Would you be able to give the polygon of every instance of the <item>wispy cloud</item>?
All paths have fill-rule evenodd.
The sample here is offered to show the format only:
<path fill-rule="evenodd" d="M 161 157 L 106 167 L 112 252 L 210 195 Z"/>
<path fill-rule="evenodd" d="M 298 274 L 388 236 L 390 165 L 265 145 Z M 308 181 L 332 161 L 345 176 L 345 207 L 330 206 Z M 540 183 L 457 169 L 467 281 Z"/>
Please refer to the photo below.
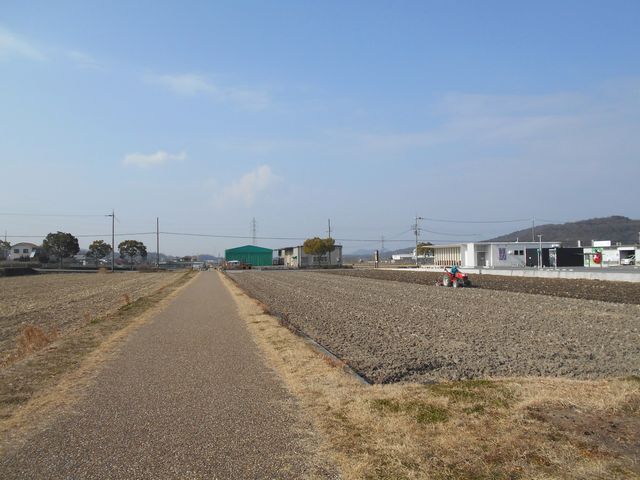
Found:
<path fill-rule="evenodd" d="M 125 155 L 123 162 L 124 165 L 131 165 L 144 168 L 158 166 L 171 162 L 181 161 L 185 161 L 187 157 L 186 153 L 182 152 L 177 154 L 173 154 L 160 150 L 152 154 L 134 153 Z"/>
<path fill-rule="evenodd" d="M 85 52 L 75 50 L 71 50 L 65 52 L 67 58 L 73 62 L 77 67 L 81 69 L 92 70 L 101 70 L 103 67 L 98 60 L 91 55 Z"/>
<path fill-rule="evenodd" d="M 216 201 L 217 206 L 222 207 L 226 205 L 231 201 L 243 203 L 246 207 L 251 207 L 254 203 L 257 197 L 269 189 L 281 179 L 273 173 L 270 166 L 263 165 L 247 173 L 224 188 L 221 193 L 217 196 Z"/>
<path fill-rule="evenodd" d="M 26 59 L 41 61 L 46 59 L 44 53 L 34 46 L 27 40 L 7 30 L 0 27 L 0 58 L 17 57 L 28 58 Z"/>
<path fill-rule="evenodd" d="M 634 108 L 639 106 L 639 83 L 629 82 L 614 90 L 602 88 L 587 92 L 572 92 L 543 95 L 504 95 L 450 94 L 443 97 L 435 110 L 436 125 L 429 129 L 411 132 L 397 132 L 353 135 L 353 141 L 361 150 L 388 154 L 410 151 L 427 151 L 432 148 L 452 152 L 456 150 L 471 152 L 476 156 L 508 149 L 512 156 L 538 156 L 548 159 L 565 158 L 572 161 L 582 154 L 592 159 L 598 155 L 610 155 L 616 152 L 623 153 L 620 146 L 634 144 L 637 149 L 640 145 L 633 135 L 629 136 L 630 131 L 640 126 L 640 116 Z"/>
<path fill-rule="evenodd" d="M 179 95 L 188 96 L 204 95 L 218 102 L 232 103 L 244 108 L 252 110 L 260 110 L 268 107 L 271 102 L 270 96 L 265 92 L 260 90 L 234 86 L 226 86 L 215 83 L 205 76 L 196 74 L 188 73 L 189 74 L 163 75 L 156 75 L 149 77 L 150 82 L 160 85 Z"/>

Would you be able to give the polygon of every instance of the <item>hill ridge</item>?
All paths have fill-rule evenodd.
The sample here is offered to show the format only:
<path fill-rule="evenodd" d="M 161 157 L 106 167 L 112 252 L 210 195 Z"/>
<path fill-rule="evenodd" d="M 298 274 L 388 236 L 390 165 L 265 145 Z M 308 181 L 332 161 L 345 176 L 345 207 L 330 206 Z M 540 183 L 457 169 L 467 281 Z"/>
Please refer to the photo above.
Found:
<path fill-rule="evenodd" d="M 553 241 L 560 241 L 567 246 L 577 245 L 579 240 L 583 246 L 589 246 L 593 240 L 610 240 L 614 243 L 629 244 L 635 244 L 639 242 L 640 220 L 635 220 L 625 216 L 617 215 L 606 217 L 599 217 L 559 224 L 550 224 L 536 225 L 534 240 L 538 241 L 538 235 L 542 235 L 542 240 Z M 512 241 L 529 241 L 532 237 L 532 228 L 527 228 L 486 240 L 491 242 Z"/>

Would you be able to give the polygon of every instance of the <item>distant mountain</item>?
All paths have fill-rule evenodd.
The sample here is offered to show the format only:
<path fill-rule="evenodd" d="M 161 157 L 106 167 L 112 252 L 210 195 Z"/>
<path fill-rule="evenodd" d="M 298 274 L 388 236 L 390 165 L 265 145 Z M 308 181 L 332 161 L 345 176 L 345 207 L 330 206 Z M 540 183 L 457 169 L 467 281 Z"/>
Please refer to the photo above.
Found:
<path fill-rule="evenodd" d="M 355 251 L 343 254 L 343 259 L 362 258 L 372 258 L 375 250 L 373 249 L 360 249 Z M 393 251 L 385 249 L 384 251 L 379 252 L 382 259 L 391 258 L 392 255 L 397 254 L 413 253 L 414 247 L 408 247 L 406 248 L 398 249 Z"/>
<path fill-rule="evenodd" d="M 221 258 L 210 254 L 198 254 L 197 257 L 199 261 L 217 261 L 221 260 Z"/>
<path fill-rule="evenodd" d="M 638 243 L 640 228 L 640 220 L 633 220 L 623 216 L 609 216 L 611 217 L 596 218 L 560 224 L 553 224 L 535 225 L 535 241 L 539 240 L 537 235 L 542 235 L 542 241 L 561 241 L 566 246 L 577 245 L 579 239 L 584 247 L 590 245 L 592 240 L 610 240 L 615 243 L 630 244 Z M 533 233 L 531 227 L 508 234 L 493 238 L 487 241 L 495 242 L 508 241 L 531 241 Z"/>
<path fill-rule="evenodd" d="M 373 255 L 374 250 L 372 249 L 360 249 L 347 253 L 345 253 L 344 256 L 361 256 L 359 257 L 369 256 Z"/>

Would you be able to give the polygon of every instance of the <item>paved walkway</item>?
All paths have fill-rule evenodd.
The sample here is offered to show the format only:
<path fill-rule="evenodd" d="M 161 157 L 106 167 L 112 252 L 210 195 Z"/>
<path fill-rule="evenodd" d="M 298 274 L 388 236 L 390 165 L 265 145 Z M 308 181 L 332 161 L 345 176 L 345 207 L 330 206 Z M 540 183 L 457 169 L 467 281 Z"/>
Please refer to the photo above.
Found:
<path fill-rule="evenodd" d="M 134 334 L 123 346 L 121 353 L 102 370 L 87 395 L 70 414 L 63 416 L 21 448 L 0 459 L 0 478 L 97 478 L 124 479 L 147 478 L 189 478 L 230 479 L 327 477 L 332 476 L 313 462 L 316 439 L 298 415 L 296 404 L 275 375 L 263 362 L 236 310 L 234 301 L 216 273 L 206 272 L 200 274 L 167 308 Z"/>

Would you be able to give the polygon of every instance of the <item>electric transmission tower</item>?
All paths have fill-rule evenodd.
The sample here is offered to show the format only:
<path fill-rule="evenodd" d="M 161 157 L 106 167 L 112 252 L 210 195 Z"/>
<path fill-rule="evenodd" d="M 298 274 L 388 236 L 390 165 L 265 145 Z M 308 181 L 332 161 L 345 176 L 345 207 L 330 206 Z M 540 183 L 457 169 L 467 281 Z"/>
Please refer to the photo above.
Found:
<path fill-rule="evenodd" d="M 256 245 L 256 221 L 255 217 L 253 217 L 251 223 L 252 241 L 252 245 Z"/>

